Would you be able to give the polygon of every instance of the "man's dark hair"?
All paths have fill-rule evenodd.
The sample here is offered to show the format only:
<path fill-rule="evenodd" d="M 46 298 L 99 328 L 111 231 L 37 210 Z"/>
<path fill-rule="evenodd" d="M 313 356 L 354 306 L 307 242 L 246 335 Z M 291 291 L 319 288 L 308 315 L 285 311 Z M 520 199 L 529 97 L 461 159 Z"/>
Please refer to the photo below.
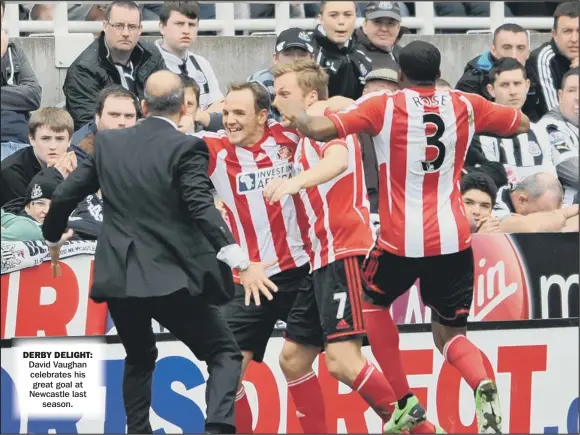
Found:
<path fill-rule="evenodd" d="M 576 67 L 568 70 L 564 75 L 562 79 L 560 89 L 564 89 L 566 82 L 567 78 L 574 75 L 576 76 L 580 76 L 580 67 Z M 578 78 L 577 77 L 576 82 L 578 82 Z"/>
<path fill-rule="evenodd" d="M 200 88 L 196 81 L 192 78 L 188 76 L 182 75 L 180 75 L 185 90 L 186 89 L 190 88 L 194 91 L 196 98 L 196 100 L 199 108 L 200 92 Z"/>
<path fill-rule="evenodd" d="M 509 57 L 504 57 L 499 59 L 494 63 L 492 68 L 489 73 L 490 82 L 493 86 L 501 73 L 509 71 L 519 70 L 523 72 L 524 79 L 527 79 L 527 74 L 524 66 L 519 63 L 516 59 Z"/>
<path fill-rule="evenodd" d="M 142 18 L 142 11 L 138 4 L 133 1 L 129 0 L 115 0 L 109 4 L 106 9 L 105 14 L 105 21 L 110 22 L 111 12 L 114 7 L 119 7 L 131 10 L 139 10 L 139 21 L 141 24 Z"/>
<path fill-rule="evenodd" d="M 200 4 L 196 1 L 168 1 L 164 2 L 159 16 L 161 24 L 166 25 L 170 16 L 173 11 L 177 12 L 185 16 L 189 19 L 195 20 L 200 18 Z"/>
<path fill-rule="evenodd" d="M 133 102 L 137 115 L 139 112 L 139 108 L 138 101 L 135 95 L 130 91 L 126 89 L 119 85 L 114 84 L 106 87 L 99 92 L 97 99 L 96 114 L 102 117 L 102 115 L 106 100 L 110 97 L 119 98 L 125 98 L 129 99 Z"/>
<path fill-rule="evenodd" d="M 560 4 L 555 10 L 554 17 L 553 30 L 557 30 L 558 25 L 558 21 L 560 17 L 578 18 L 579 14 L 580 4 L 576 2 L 569 2 Z"/>
<path fill-rule="evenodd" d="M 494 44 L 498 34 L 503 31 L 505 32 L 520 33 L 526 33 L 527 36 L 527 31 L 521 26 L 517 24 L 513 23 L 505 23 L 497 28 L 494 32 L 493 35 L 493 43 L 494 41 Z"/>
<path fill-rule="evenodd" d="M 255 112 L 258 113 L 263 110 L 270 111 L 270 96 L 268 92 L 260 83 L 254 82 L 243 82 L 239 83 L 234 83 L 230 85 L 228 89 L 228 93 L 235 91 L 249 90 L 253 94 L 254 98 L 255 108 Z"/>
<path fill-rule="evenodd" d="M 146 101 L 148 113 L 152 116 L 174 115 L 179 113 L 185 101 L 184 92 L 185 89 L 182 81 L 180 81 L 179 85 L 172 90 L 171 93 L 166 93 L 162 95 L 149 95 L 146 85 L 144 95 L 144 100 Z"/>
<path fill-rule="evenodd" d="M 471 190 L 478 190 L 488 194 L 491 198 L 492 207 L 495 206 L 498 189 L 495 184 L 493 180 L 486 174 L 482 172 L 475 172 L 464 175 L 461 181 L 460 187 L 462 195 Z"/>

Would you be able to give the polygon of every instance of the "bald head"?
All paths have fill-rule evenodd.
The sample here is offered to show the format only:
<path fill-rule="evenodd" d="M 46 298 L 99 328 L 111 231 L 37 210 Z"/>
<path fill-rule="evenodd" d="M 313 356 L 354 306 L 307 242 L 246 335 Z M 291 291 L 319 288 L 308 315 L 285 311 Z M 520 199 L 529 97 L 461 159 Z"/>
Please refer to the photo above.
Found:
<path fill-rule="evenodd" d="M 525 192 L 529 195 L 531 199 L 535 199 L 549 192 L 550 193 L 557 196 L 562 194 L 562 187 L 557 177 L 548 173 L 539 172 L 531 175 L 525 178 L 517 184 L 515 190 L 520 190 Z"/>
<path fill-rule="evenodd" d="M 524 215 L 538 212 L 555 210 L 561 208 L 563 199 L 563 189 L 557 177 L 551 174 L 540 172 L 529 176 L 525 178 L 516 185 L 514 190 L 513 195 L 517 200 L 514 204 L 518 213 Z"/>
<path fill-rule="evenodd" d="M 148 78 L 145 85 L 143 105 L 143 112 L 148 116 L 175 116 L 180 115 L 185 103 L 183 82 L 179 76 L 167 70 L 163 70 L 154 73 Z"/>

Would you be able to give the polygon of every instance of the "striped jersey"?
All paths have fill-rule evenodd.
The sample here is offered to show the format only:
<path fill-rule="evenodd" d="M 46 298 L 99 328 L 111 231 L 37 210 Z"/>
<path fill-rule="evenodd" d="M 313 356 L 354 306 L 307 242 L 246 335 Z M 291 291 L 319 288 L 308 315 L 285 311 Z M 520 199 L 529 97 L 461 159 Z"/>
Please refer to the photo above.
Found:
<path fill-rule="evenodd" d="M 569 159 L 574 159 L 578 160 L 580 151 L 580 144 L 579 127 L 573 124 L 564 118 L 558 109 L 549 112 L 538 122 L 538 126 L 546 131 L 549 139 L 554 163 L 556 166 Z M 564 185 L 564 206 L 571 205 L 578 191 L 577 187 Z"/>
<path fill-rule="evenodd" d="M 233 145 L 228 139 L 224 130 L 217 133 L 202 132 L 194 134 L 207 143 L 210 155 L 208 173 L 219 198 L 223 203 L 232 233 L 235 239 L 248 253 L 250 260 L 254 262 L 277 262 L 266 270 L 268 276 L 307 264 L 309 257 L 305 250 L 303 240 L 297 224 L 296 198 L 290 197 L 283 198 L 280 202 L 271 205 L 263 198 L 263 190 L 269 180 L 277 178 L 290 178 L 293 173 L 293 159 L 298 139 L 295 132 L 287 130 L 273 120 L 269 120 L 265 133 L 261 140 L 249 148 Z"/>
<path fill-rule="evenodd" d="M 475 133 L 483 131 L 508 136 L 515 132 L 521 119 L 521 112 L 515 109 L 494 104 L 477 95 L 454 91 L 441 91 L 430 88 L 412 88 L 392 93 L 384 91 L 365 95 L 344 111 L 329 116 L 337 128 L 339 136 L 366 132 L 373 136 L 379 167 L 379 210 L 381 230 L 377 243 L 380 247 L 396 255 L 408 257 L 423 257 L 455 253 L 467 249 L 471 242 L 470 226 L 465 211 L 459 184 L 468 146 Z"/>
<path fill-rule="evenodd" d="M 294 161 L 294 169 L 296 174 L 309 169 L 318 164 L 327 150 L 336 145 L 346 147 L 348 151 L 348 167 L 343 173 L 328 182 L 299 191 L 301 205 L 298 209 L 298 223 L 304 238 L 308 238 L 310 245 L 309 249 L 311 270 L 314 271 L 343 258 L 358 256 L 366 256 L 373 243 L 369 206 L 362 163 L 360 144 L 356 136 L 348 136 L 344 139 L 339 139 L 324 143 L 302 137 L 297 148 Z"/>
<path fill-rule="evenodd" d="M 553 152 L 548 135 L 545 130 L 535 124 L 531 124 L 529 132 L 521 134 L 512 138 L 501 138 L 490 136 L 480 135 L 478 138 L 481 143 L 482 150 L 486 158 L 490 161 L 502 163 L 506 170 L 509 182 L 515 184 L 530 175 L 541 172 L 549 173 L 555 176 L 557 175 L 556 170 L 555 163 L 553 159 Z"/>

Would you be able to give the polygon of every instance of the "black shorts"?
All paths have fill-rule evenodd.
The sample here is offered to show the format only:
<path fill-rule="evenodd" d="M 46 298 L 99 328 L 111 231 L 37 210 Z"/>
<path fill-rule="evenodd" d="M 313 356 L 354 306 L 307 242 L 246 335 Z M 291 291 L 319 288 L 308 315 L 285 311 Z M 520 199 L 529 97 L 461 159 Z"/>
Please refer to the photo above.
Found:
<path fill-rule="evenodd" d="M 314 291 L 298 299 L 295 306 L 301 308 L 302 312 L 309 315 L 302 315 L 298 320 L 304 330 L 314 330 L 316 324 L 321 327 L 326 343 L 349 340 L 356 338 L 363 338 L 366 334 L 363 323 L 362 306 L 362 292 L 365 284 L 362 278 L 361 268 L 364 257 L 351 257 L 335 261 L 320 269 L 314 271 L 312 275 Z M 316 309 L 316 316 L 311 315 Z"/>
<path fill-rule="evenodd" d="M 220 308 L 241 350 L 253 352 L 253 361 L 262 362 L 267 345 L 278 319 L 286 322 L 287 326 L 285 335 L 290 339 L 299 343 L 313 346 L 322 347 L 322 335 L 320 331 L 306 330 L 302 322 L 298 323 L 295 319 L 305 316 L 317 308 L 311 308 L 299 316 L 290 316 L 296 301 L 300 295 L 312 293 L 312 280 L 309 274 L 309 265 L 285 271 L 271 277 L 272 281 L 278 286 L 278 291 L 274 296 L 272 301 L 268 301 L 265 297 L 261 297 L 261 306 L 256 306 L 253 301 L 249 306 L 245 306 L 245 294 L 243 286 L 236 284 L 234 300 Z M 301 313 L 305 309 L 301 306 L 296 309 Z"/>
<path fill-rule="evenodd" d="M 474 272 L 474 265 L 473 252 L 471 248 L 460 252 L 446 255 L 418 258 L 403 257 L 392 254 L 375 246 L 364 263 L 364 277 L 368 284 L 365 294 L 365 299 L 376 305 L 388 307 L 400 296 L 407 292 L 416 280 L 420 278 L 420 293 L 424 304 L 433 310 L 433 320 L 443 325 L 454 327 L 462 327 L 466 326 L 473 298 Z"/>

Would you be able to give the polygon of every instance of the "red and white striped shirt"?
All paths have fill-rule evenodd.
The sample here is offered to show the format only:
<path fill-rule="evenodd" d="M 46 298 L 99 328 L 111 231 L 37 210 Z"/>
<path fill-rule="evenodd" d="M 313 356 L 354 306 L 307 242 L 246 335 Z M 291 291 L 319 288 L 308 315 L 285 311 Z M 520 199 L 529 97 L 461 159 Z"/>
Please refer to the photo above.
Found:
<path fill-rule="evenodd" d="M 361 255 L 366 256 L 373 243 L 370 221 L 370 212 L 363 170 L 360 144 L 356 136 L 349 136 L 345 139 L 334 140 L 327 143 L 317 142 L 307 138 L 301 138 L 296 153 L 294 163 L 295 173 L 309 169 L 317 164 L 324 156 L 325 151 L 331 146 L 338 144 L 347 147 L 349 154 L 347 170 L 330 181 L 317 186 L 301 190 L 299 196 L 303 206 L 298 208 L 298 224 L 305 237 L 310 239 L 310 262 L 312 271 L 323 267 L 339 259 Z"/>
<path fill-rule="evenodd" d="M 381 232 L 377 242 L 380 247 L 394 254 L 409 257 L 423 257 L 455 253 L 466 249 L 470 246 L 471 238 L 469 224 L 465 212 L 459 185 L 467 150 L 474 134 L 485 131 L 503 136 L 509 136 L 515 133 L 521 117 L 520 110 L 491 103 L 478 95 L 452 91 L 438 91 L 434 89 L 405 89 L 394 93 L 385 91 L 369 94 L 361 98 L 351 107 L 340 113 L 328 115 L 342 136 L 366 131 L 373 136 L 379 167 L 379 212 L 381 223 Z"/>
<path fill-rule="evenodd" d="M 263 198 L 263 190 L 269 180 L 276 178 L 290 178 L 293 173 L 293 156 L 299 139 L 294 131 L 284 129 L 279 123 L 270 120 L 262 139 L 251 147 L 234 146 L 223 131 L 218 133 L 201 132 L 194 135 L 205 141 L 209 149 L 210 159 L 208 173 L 220 199 L 223 201 L 230 227 L 235 239 L 248 253 L 250 260 L 254 262 L 278 262 L 266 270 L 268 276 L 306 264 L 309 258 L 304 248 L 303 240 L 297 224 L 296 209 L 293 198 L 285 198 L 278 203 L 271 205 Z"/>

